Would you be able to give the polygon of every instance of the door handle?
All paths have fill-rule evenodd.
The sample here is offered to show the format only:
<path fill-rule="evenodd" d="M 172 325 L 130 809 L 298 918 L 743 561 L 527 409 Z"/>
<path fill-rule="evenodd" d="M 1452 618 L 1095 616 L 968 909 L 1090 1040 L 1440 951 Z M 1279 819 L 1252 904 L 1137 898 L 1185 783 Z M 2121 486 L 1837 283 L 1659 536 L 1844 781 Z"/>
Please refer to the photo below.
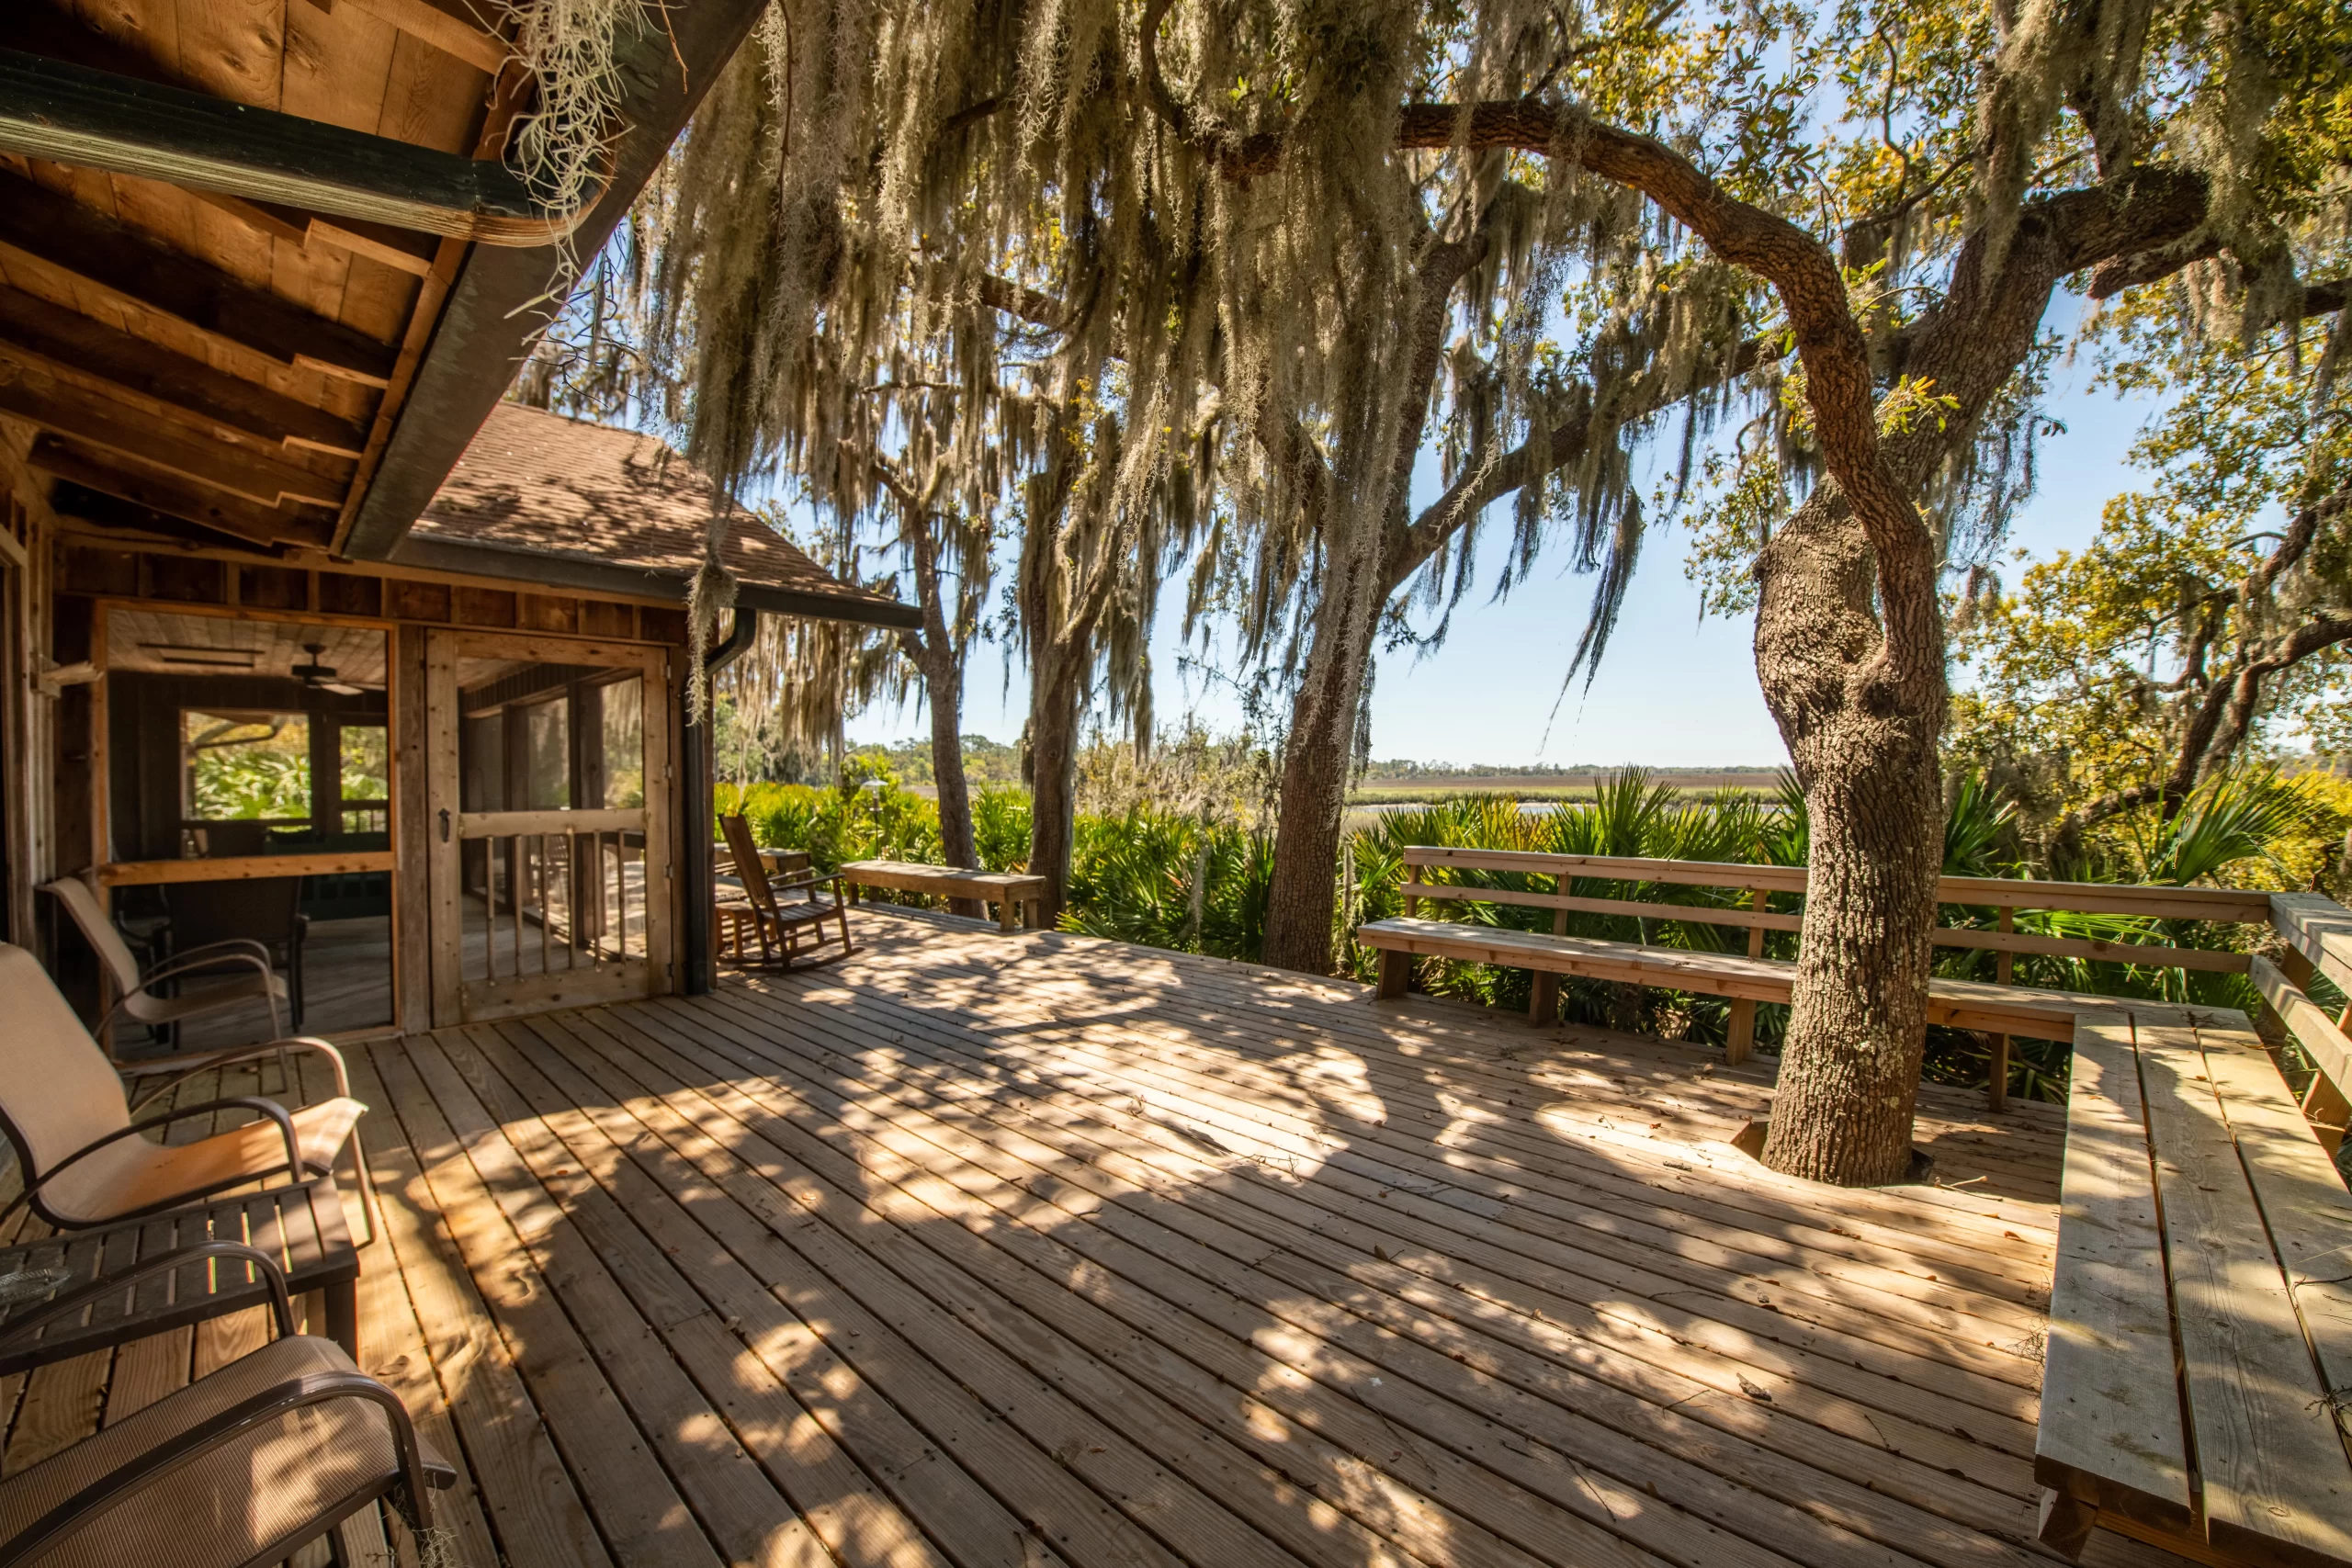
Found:
<path fill-rule="evenodd" d="M 447 843 L 450 841 L 451 814 L 447 808 L 441 808 L 438 814 L 441 842 Z"/>

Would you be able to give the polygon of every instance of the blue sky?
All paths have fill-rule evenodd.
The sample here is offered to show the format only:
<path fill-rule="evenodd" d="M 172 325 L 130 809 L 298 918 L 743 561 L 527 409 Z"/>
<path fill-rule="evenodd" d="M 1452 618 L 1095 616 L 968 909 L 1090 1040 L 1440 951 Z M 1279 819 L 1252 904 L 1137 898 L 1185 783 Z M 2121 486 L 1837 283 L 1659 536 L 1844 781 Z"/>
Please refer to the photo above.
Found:
<path fill-rule="evenodd" d="M 1653 530 L 1616 631 L 1595 680 L 1561 694 L 1562 682 L 1590 598 L 1590 581 L 1547 563 L 1499 605 L 1486 603 L 1501 555 L 1486 561 L 1441 650 L 1422 658 L 1408 650 L 1378 660 L 1373 706 L 1374 755 L 1456 763 L 1692 766 L 1782 765 L 1787 756 L 1753 674 L 1751 620 L 1699 619 L 1697 589 L 1682 572 L 1687 534 Z M 2127 451 L 2151 407 L 2088 389 L 2093 369 L 2087 357 L 2054 367 L 2048 412 L 2068 427 L 2042 446 L 2039 492 L 2019 515 L 2007 544 L 2041 558 L 2089 542 L 2107 498 L 2132 482 Z M 1180 669 L 1179 604 L 1169 604 L 1154 640 L 1155 708 L 1163 728 L 1193 713 L 1213 731 L 1238 730 L 1241 716 L 1227 687 Z M 1017 739 L 1025 718 L 1026 684 L 999 647 L 976 649 L 967 687 L 964 729 L 1006 742 Z M 928 733 L 919 702 L 900 709 L 875 708 L 852 719 L 848 732 L 858 741 L 893 740 Z M 1490 528 L 1486 547 L 1499 553 L 1510 530 Z M 2004 561 L 2004 580 L 2014 582 L 2019 565 Z"/>

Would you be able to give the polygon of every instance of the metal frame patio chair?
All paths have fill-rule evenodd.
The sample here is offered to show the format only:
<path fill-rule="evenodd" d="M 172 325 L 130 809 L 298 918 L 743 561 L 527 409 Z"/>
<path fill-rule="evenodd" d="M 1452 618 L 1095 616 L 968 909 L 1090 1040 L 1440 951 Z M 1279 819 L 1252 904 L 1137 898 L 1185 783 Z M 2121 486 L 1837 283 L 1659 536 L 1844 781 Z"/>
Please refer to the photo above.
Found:
<path fill-rule="evenodd" d="M 118 1568 L 121 1563 L 170 1562 L 176 1568 L 251 1568 L 285 1560 L 380 1499 L 390 1502 L 421 1540 L 432 1540 L 431 1491 L 454 1484 L 455 1470 L 423 1448 L 407 1410 L 392 1389 L 363 1373 L 334 1341 L 295 1334 L 286 1281 L 268 1255 L 234 1242 L 212 1241 L 164 1254 L 88 1289 L 127 1289 L 138 1277 L 210 1257 L 218 1267 L 257 1269 L 269 1283 L 277 1339 L 0 1483 L 0 1568 Z M 81 1292 L 52 1305 L 69 1313 L 88 1303 Z"/>
<path fill-rule="evenodd" d="M 161 1117 L 137 1122 L 121 1079 L 30 952 L 0 942 L 0 1016 L 9 1020 L 0 1081 L 0 1124 L 15 1151 L 26 1184 L 0 1212 L 1 1220 L 21 1203 L 59 1229 L 81 1229 L 175 1207 L 201 1197 L 283 1173 L 295 1180 L 333 1170 L 336 1155 L 349 1146 L 372 1244 L 379 1229 L 377 1201 L 356 1124 L 368 1107 L 351 1097 L 342 1055 L 324 1040 L 292 1038 L 177 1064 L 181 1076 L 297 1049 L 323 1055 L 334 1071 L 337 1097 L 291 1111 L 269 1099 L 234 1096 L 171 1110 Z M 256 1111 L 262 1119 L 196 1142 L 172 1146 L 141 1136 L 190 1116 L 231 1108 Z"/>
<path fill-rule="evenodd" d="M 40 886 L 59 900 L 100 958 L 117 994 L 98 1021 L 100 1032 L 118 1012 L 176 1040 L 177 1024 L 260 999 L 269 1007 L 272 1037 L 284 1036 L 284 1009 L 289 997 L 286 981 L 274 970 L 267 947 L 255 940 L 230 939 L 176 953 L 143 972 L 129 946 L 87 885 L 76 877 L 62 877 Z M 119 1070 L 133 1073 L 177 1069 L 177 1064 L 165 1059 L 125 1059 L 107 1054 Z M 171 993 L 156 993 L 153 987 L 173 985 Z"/>

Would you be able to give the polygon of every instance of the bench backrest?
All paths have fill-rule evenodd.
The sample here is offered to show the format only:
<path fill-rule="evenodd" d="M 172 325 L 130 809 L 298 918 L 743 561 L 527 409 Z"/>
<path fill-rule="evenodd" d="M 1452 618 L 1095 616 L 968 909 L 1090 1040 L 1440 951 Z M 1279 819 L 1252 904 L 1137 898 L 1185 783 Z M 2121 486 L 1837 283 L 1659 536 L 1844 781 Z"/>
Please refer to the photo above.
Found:
<path fill-rule="evenodd" d="M 2333 1019 L 2305 994 L 2315 974 L 2352 995 L 2352 910 L 2322 895 L 2227 888 L 2155 886 L 1980 877 L 1942 877 L 1937 886 L 1939 907 L 1995 910 L 1995 926 L 1939 923 L 1933 938 L 1939 947 L 1995 952 L 2003 983 L 2016 956 L 2027 954 L 2249 976 L 2278 1029 L 2295 1039 L 2315 1069 L 2302 1103 L 2332 1147 L 2352 1119 L 2352 1040 L 2343 1028 L 2352 1015 Z M 1585 855 L 1422 845 L 1403 852 L 1405 913 L 1412 915 L 1420 902 L 1472 901 L 1553 909 L 1555 930 L 1565 931 L 1568 914 L 1580 913 L 1748 931 L 1750 953 L 1762 953 L 1764 932 L 1801 931 L 1800 901 L 1807 886 L 1806 867 Z M 2014 917 L 2019 910 L 2267 926 L 2286 940 L 2277 962 L 2251 953 L 2015 931 Z M 1697 905 L 1667 901 L 1657 891 L 1666 888 L 1731 890 L 1731 899 Z M 1521 886 L 1488 886 L 1453 879 L 1463 874 L 1505 874 L 1523 880 Z M 1550 879 L 1548 891 L 1532 885 L 1532 879 Z"/>
<path fill-rule="evenodd" d="M 1791 905 L 1805 892 L 1808 873 L 1804 866 L 1611 857 L 1412 845 L 1404 851 L 1408 913 L 1418 901 L 1480 901 L 1713 926 L 1795 932 L 1803 919 Z M 2267 892 L 2191 887 L 2156 887 L 1977 877 L 1945 877 L 1939 880 L 1939 905 L 1994 908 L 2007 916 L 2019 909 L 2242 923 L 2269 923 L 2272 896 Z M 2249 973 L 2251 959 L 2246 953 L 2158 944 L 2046 936 L 1999 929 L 1946 925 L 1938 927 L 1937 945 L 2227 973 Z M 1741 904 L 1690 905 L 1627 895 L 1570 892 L 1570 885 L 1579 881 L 1735 890 L 1747 896 Z M 1554 879 L 1552 892 L 1430 881 L 1419 871 L 1503 873 Z M 2352 961 L 2352 927 L 2346 927 L 2346 958 Z"/>

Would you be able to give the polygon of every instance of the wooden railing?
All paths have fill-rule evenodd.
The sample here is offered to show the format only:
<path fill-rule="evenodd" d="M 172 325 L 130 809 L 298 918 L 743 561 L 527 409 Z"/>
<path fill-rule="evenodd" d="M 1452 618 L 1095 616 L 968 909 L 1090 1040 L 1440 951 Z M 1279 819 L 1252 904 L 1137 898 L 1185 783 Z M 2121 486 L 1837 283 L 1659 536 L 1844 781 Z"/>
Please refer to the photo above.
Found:
<path fill-rule="evenodd" d="M 2352 910 L 2324 896 L 2247 889 L 2134 886 L 1979 877 L 1943 877 L 1938 883 L 1939 908 L 1992 910 L 1992 926 L 1939 923 L 1931 940 L 1940 948 L 1993 952 L 1996 984 L 2012 985 L 2019 954 L 2207 973 L 2245 974 L 2262 998 L 2277 1034 L 2293 1038 L 2316 1070 L 2302 1108 L 2332 1151 L 2352 1122 L 2352 1042 L 2344 1032 L 2352 1011 L 2334 1020 L 2306 994 L 2315 974 L 2352 996 Z M 1746 931 L 1748 956 L 1763 957 L 1767 932 L 1798 932 L 1808 876 L 1805 867 L 1579 855 L 1414 845 L 1404 852 L 1403 913 L 1412 917 L 1420 899 L 1460 899 L 1553 910 L 1555 932 L 1564 933 L 1573 912 Z M 2267 927 L 2285 943 L 2275 962 L 2262 953 L 2150 941 L 2116 941 L 2017 931 L 2018 916 L 2042 912 L 2125 916 L 2147 919 Z M 1734 1001 L 1726 1043 L 1727 1060 L 1743 1061 L 1753 1047 L 1755 1002 Z M 1637 896 L 1641 889 L 1676 886 L 1728 890 L 1735 901 L 1694 906 Z M 1989 1098 L 1996 1110 L 2004 1104 L 2012 1042 L 1993 1036 Z M 1551 890 L 1485 886 L 1451 879 L 1466 871 L 1551 879 Z M 1624 897 L 1571 891 L 1579 881 L 1626 884 L 1635 892 Z M 1541 1010 L 1558 977 L 1537 975 L 1537 1009 Z"/>

